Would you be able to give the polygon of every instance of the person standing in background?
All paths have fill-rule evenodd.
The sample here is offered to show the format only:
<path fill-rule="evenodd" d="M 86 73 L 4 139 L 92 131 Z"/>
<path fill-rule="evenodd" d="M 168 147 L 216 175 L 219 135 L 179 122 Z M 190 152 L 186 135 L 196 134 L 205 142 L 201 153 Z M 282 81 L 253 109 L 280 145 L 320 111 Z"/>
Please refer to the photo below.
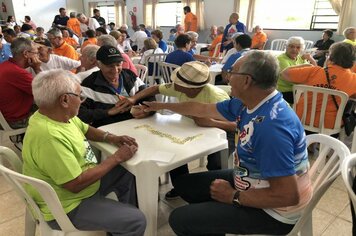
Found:
<path fill-rule="evenodd" d="M 100 10 L 98 9 L 94 9 L 93 12 L 94 16 L 92 18 L 96 19 L 100 26 L 105 28 L 106 23 L 104 18 L 100 16 Z"/>
<path fill-rule="evenodd" d="M 62 27 L 67 26 L 67 22 L 69 19 L 69 18 L 66 14 L 66 9 L 64 8 L 60 8 L 59 11 L 60 14 L 55 16 L 54 20 L 52 24 L 52 26 L 57 26 Z"/>
<path fill-rule="evenodd" d="M 223 52 L 224 50 L 228 51 L 229 49 L 233 48 L 233 43 L 232 36 L 238 32 L 246 33 L 246 27 L 243 23 L 239 22 L 239 14 L 235 12 L 231 14 L 229 19 L 229 23 L 225 28 L 223 38 L 221 42 L 222 42 L 222 45 L 220 49 L 220 52 Z"/>
<path fill-rule="evenodd" d="M 183 8 L 185 16 L 184 21 L 184 28 L 185 32 L 192 31 L 197 32 L 198 30 L 197 19 L 196 15 L 195 15 L 191 12 L 191 8 L 188 6 L 186 6 Z"/>

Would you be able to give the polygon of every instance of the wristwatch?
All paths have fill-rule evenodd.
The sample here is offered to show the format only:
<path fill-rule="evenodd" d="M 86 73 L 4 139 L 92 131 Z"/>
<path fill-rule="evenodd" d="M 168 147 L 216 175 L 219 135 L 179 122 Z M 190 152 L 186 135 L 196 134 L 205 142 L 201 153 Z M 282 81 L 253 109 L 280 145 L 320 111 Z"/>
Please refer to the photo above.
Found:
<path fill-rule="evenodd" d="M 241 205 L 240 200 L 239 202 L 240 191 L 236 191 L 233 198 L 232 203 L 234 206 L 240 207 Z"/>

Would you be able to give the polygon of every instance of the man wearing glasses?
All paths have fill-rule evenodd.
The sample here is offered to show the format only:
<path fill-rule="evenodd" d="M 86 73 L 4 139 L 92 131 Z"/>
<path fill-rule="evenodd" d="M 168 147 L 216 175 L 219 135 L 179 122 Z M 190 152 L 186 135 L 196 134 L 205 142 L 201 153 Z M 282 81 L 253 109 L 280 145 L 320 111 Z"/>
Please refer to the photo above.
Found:
<path fill-rule="evenodd" d="M 144 214 L 135 207 L 137 202 L 134 176 L 119 165 L 132 158 L 138 149 L 135 139 L 128 136 L 117 136 L 92 127 L 82 122 L 77 116 L 80 105 L 86 98 L 82 95 L 78 77 L 68 71 L 56 69 L 43 72 L 35 77 L 32 84 L 33 96 L 39 110 L 31 116 L 24 140 L 23 151 L 23 174 L 43 180 L 53 187 L 65 212 L 75 227 L 80 230 L 104 231 L 109 232 L 113 235 L 143 235 L 146 224 Z M 118 150 L 99 164 L 87 140 L 106 142 L 118 146 Z M 60 227 L 46 204 L 43 204 L 43 200 L 36 190 L 27 185 L 27 191 L 39 206 L 44 218 L 51 228 L 59 230 Z M 120 202 L 104 197 L 112 191 L 119 197 Z"/>
<path fill-rule="evenodd" d="M 184 175 L 177 179 L 175 188 L 182 198 L 191 204 L 176 209 L 171 213 L 169 221 L 171 227 L 177 235 L 223 235 L 227 233 L 238 234 L 257 234 L 286 235 L 294 226 L 312 195 L 312 191 L 308 171 L 309 165 L 307 155 L 304 129 L 295 113 L 288 105 L 276 88 L 279 67 L 274 55 L 258 50 L 249 52 L 235 64 L 229 74 L 228 79 L 232 88 L 231 94 L 234 98 L 216 104 L 184 103 L 162 103 L 144 102 L 147 107 L 144 111 L 153 111 L 161 109 L 168 109 L 186 115 L 201 117 L 208 117 L 221 120 L 236 121 L 239 134 L 239 138 L 234 156 L 234 168 Z"/>
<path fill-rule="evenodd" d="M 0 64 L 0 108 L 1 112 L 11 127 L 15 129 L 18 128 L 22 128 L 27 126 L 28 118 L 33 110 L 33 98 L 31 86 L 33 78 L 32 76 L 25 68 L 31 67 L 37 75 L 41 70 L 40 68 L 41 62 L 38 57 L 38 51 L 34 43 L 29 40 L 22 38 L 16 38 L 11 45 L 11 50 L 13 57 L 6 61 Z"/>

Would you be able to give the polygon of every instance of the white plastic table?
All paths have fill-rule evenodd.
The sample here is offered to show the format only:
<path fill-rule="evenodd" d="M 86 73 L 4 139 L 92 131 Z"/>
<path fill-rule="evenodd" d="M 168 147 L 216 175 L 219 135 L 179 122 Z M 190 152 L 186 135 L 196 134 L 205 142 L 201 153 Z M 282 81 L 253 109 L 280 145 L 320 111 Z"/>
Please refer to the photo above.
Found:
<path fill-rule="evenodd" d="M 155 236 L 157 233 L 157 220 L 159 176 L 175 168 L 194 160 L 213 153 L 220 151 L 222 163 L 223 168 L 227 168 L 228 145 L 225 131 L 215 128 L 198 127 L 191 119 L 177 114 L 163 115 L 158 113 L 150 117 L 143 119 L 132 119 L 100 127 L 100 129 L 110 132 L 117 135 L 128 135 L 135 138 L 139 146 L 138 150 L 134 157 L 121 165 L 135 175 L 139 207 L 141 211 L 145 214 L 147 221 L 147 227 L 145 233 L 148 236 Z M 110 155 L 116 151 L 117 147 L 106 143 L 96 142 L 91 143 L 102 152 L 102 157 Z M 176 143 L 172 142 L 172 138 L 182 140 L 191 136 L 192 139 L 183 144 Z"/>
<path fill-rule="evenodd" d="M 222 67 L 225 65 L 217 63 L 216 64 L 212 64 L 209 68 L 210 78 L 211 76 L 210 84 L 215 84 L 215 77 L 220 74 L 222 73 Z"/>

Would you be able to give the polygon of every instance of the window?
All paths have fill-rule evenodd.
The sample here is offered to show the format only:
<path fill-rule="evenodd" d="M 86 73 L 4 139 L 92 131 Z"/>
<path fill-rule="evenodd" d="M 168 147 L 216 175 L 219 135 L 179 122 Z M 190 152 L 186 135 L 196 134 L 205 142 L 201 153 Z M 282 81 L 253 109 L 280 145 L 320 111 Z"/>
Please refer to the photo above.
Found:
<path fill-rule="evenodd" d="M 316 7 L 315 1 L 307 0 L 268 0 L 270 1 L 262 0 L 256 0 L 255 8 L 254 21 L 253 25 L 260 25 L 264 28 L 281 29 L 310 29 L 311 25 L 311 20 L 315 19 L 318 21 L 326 20 L 315 16 L 317 12 L 318 16 L 320 14 L 324 14 L 322 11 L 314 11 L 315 5 Z M 330 11 L 331 6 L 328 0 L 324 0 L 324 5 L 328 5 Z M 325 25 L 321 28 L 325 28 Z M 322 2 L 320 1 L 316 0 L 318 2 Z"/>
<path fill-rule="evenodd" d="M 115 9 L 114 5 L 101 5 L 97 7 L 100 11 L 100 16 L 104 18 L 107 24 L 111 22 L 115 22 Z"/>
<path fill-rule="evenodd" d="M 156 25 L 159 26 L 174 26 L 177 24 L 183 23 L 182 22 L 183 7 L 181 2 L 161 2 L 156 5 Z"/>
<path fill-rule="evenodd" d="M 329 1 L 330 0 L 316 0 L 315 2 L 314 11 L 312 16 L 310 29 L 337 29 L 338 25 L 339 17 L 335 12 L 332 7 Z"/>

